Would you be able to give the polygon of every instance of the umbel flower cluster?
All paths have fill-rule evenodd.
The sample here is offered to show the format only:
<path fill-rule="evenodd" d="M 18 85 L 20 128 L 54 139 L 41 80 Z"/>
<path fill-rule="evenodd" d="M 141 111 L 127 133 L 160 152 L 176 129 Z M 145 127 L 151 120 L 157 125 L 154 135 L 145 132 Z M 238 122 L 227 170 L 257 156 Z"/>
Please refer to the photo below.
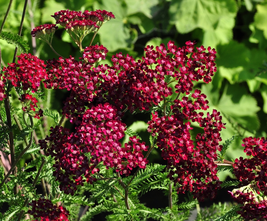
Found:
<path fill-rule="evenodd" d="M 243 187 L 234 191 L 230 192 L 235 201 L 236 201 L 242 205 L 242 209 L 239 213 L 248 220 L 255 218 L 262 220 L 263 218 L 267 219 L 267 178 L 266 174 L 267 168 L 267 138 L 255 138 L 249 137 L 244 139 L 243 138 L 243 143 L 244 151 L 249 158 L 245 159 L 241 157 L 235 160 L 234 166 L 234 172 L 237 178 L 241 183 L 240 183 Z"/>
<path fill-rule="evenodd" d="M 111 57 L 112 65 L 98 63 L 105 59 L 108 51 L 103 45 L 89 45 L 83 49 L 82 40 L 90 33 L 96 34 L 103 23 L 115 17 L 112 13 L 102 10 L 80 12 L 65 10 L 56 12 L 53 16 L 58 24 L 65 28 L 79 48 L 82 55 L 78 60 L 71 56 L 44 61 L 30 54 L 20 54 L 17 63 L 12 63 L 3 69 L 0 81 L 0 101 L 6 98 L 8 82 L 17 88 L 21 88 L 24 92 L 20 97 L 24 111 L 38 118 L 42 116 L 42 110 L 37 111 L 38 105 L 36 94 L 40 89 L 42 83 L 46 89 L 69 90 L 70 95 L 65 102 L 61 114 L 72 123 L 74 129 L 70 130 L 59 125 L 51 127 L 49 136 L 38 142 L 47 156 L 52 156 L 54 160 L 54 175 L 64 193 L 73 195 L 79 186 L 101 179 L 100 172 L 100 167 L 113 170 L 118 177 L 131 175 L 133 168 L 140 168 L 145 169 L 149 162 L 147 158 L 150 152 L 156 147 L 160 149 L 162 158 L 167 161 L 168 178 L 174 182 L 177 193 L 191 192 L 195 198 L 202 200 L 207 197 L 214 198 L 220 182 L 217 176 L 217 165 L 218 151 L 222 150 L 220 131 L 225 128 L 219 111 L 214 110 L 210 113 L 204 114 L 209 108 L 206 96 L 199 89 L 193 90 L 194 82 L 210 83 L 216 70 L 215 60 L 216 56 L 216 50 L 202 46 L 196 48 L 194 42 L 189 41 L 182 47 L 177 47 L 172 40 L 166 45 L 162 44 L 156 47 L 146 46 L 143 57 L 137 60 L 130 56 L 118 53 Z M 245 185 L 252 184 L 257 193 L 261 192 L 266 195 L 266 165 L 261 162 L 266 162 L 266 139 L 259 139 L 247 138 L 244 142 L 245 152 L 252 158 L 235 160 L 234 169 L 236 177 Z M 126 126 L 122 119 L 126 111 L 132 112 L 152 112 L 147 131 L 152 135 L 152 141 L 150 147 L 135 136 L 131 136 L 126 144 L 121 145 L 121 140 L 125 137 Z M 68 212 L 62 207 L 53 206 L 50 200 L 41 199 L 31 203 L 32 209 L 28 212 L 35 217 L 44 220 L 67 220 Z M 247 202 L 240 213 L 244 218 L 251 218 L 248 213 L 255 214 L 266 210 L 266 201 L 256 199 L 252 192 L 235 191 L 231 194 L 237 202 Z M 48 43 L 52 49 L 52 38 L 58 27 L 53 24 L 45 24 L 33 29 L 32 35 Z M 192 123 L 197 124 L 201 128 L 202 132 L 193 137 L 191 133 L 193 129 Z M 39 207 L 49 208 L 49 218 Z"/>

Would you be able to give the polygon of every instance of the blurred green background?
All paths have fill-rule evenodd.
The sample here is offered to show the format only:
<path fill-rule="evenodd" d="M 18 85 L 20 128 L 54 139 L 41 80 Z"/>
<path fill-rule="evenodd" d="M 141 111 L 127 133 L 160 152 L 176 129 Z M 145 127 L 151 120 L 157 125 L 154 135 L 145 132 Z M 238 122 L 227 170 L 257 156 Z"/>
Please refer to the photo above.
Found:
<path fill-rule="evenodd" d="M 137 58 L 143 56 L 143 49 L 147 44 L 156 45 L 173 40 L 179 46 L 183 46 L 187 40 L 196 40 L 198 46 L 203 44 L 206 48 L 210 46 L 218 51 L 216 61 L 218 70 L 211 84 L 205 84 L 198 82 L 195 86 L 207 95 L 210 102 L 210 110 L 215 108 L 222 113 L 226 128 L 222 133 L 223 140 L 229 139 L 234 135 L 238 136 L 231 145 L 227 152 L 228 160 L 244 155 L 241 145 L 242 139 L 247 136 L 253 136 L 257 137 L 266 136 L 267 86 L 267 0 L 127 0 L 30 0 L 23 30 L 23 37 L 32 48 L 30 52 L 44 59 L 57 57 L 47 45 L 40 41 L 32 39 L 30 33 L 32 28 L 45 23 L 55 23 L 54 18 L 50 17 L 57 11 L 66 9 L 75 10 L 91 10 L 102 9 L 113 12 L 116 18 L 103 25 L 94 41 L 104 45 L 109 51 L 107 62 L 113 54 L 120 52 L 131 55 Z M 64 57 L 71 55 L 77 58 L 81 56 L 77 48 L 63 28 L 58 28 L 53 41 L 53 47 Z M 24 1 L 14 0 L 14 2 L 3 31 L 18 32 Z M 4 65 L 12 61 L 15 47 L 0 39 L 0 44 Z M 147 126 L 143 123 L 149 116 L 138 116 L 126 121 L 133 131 L 144 131 Z M 2 21 L 8 5 L 7 0 L 0 0 L 0 21 Z M 92 36 L 86 36 L 83 46 L 88 46 Z M 155 162 L 159 156 L 155 151 L 154 156 Z M 227 174 L 223 174 L 221 178 L 225 178 Z"/>

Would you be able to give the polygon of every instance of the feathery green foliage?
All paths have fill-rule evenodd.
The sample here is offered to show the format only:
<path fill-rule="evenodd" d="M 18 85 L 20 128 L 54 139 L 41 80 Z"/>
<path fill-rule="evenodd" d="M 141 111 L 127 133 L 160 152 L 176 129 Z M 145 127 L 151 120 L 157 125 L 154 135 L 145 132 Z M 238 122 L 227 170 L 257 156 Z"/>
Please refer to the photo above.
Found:
<path fill-rule="evenodd" d="M 197 217 L 196 221 L 226 221 L 235 220 L 233 219 L 239 220 L 240 216 L 235 212 L 237 211 L 239 207 L 234 205 L 231 203 L 217 203 L 219 204 L 214 204 L 211 206 L 207 208 L 201 208 L 200 212 Z"/>
<path fill-rule="evenodd" d="M 225 155 L 225 154 L 227 150 L 230 146 L 233 141 L 239 137 L 237 136 L 232 136 L 232 137 L 226 140 L 225 141 L 222 145 L 223 146 L 221 151 L 220 151 L 218 155 L 219 155 L 219 159 L 221 160 L 224 159 Z"/>
<path fill-rule="evenodd" d="M 22 37 L 16 34 L 14 34 L 10 32 L 1 32 L 0 35 L 0 39 L 4 40 L 8 43 L 14 45 L 19 48 L 22 52 L 27 53 L 30 49 L 30 48 L 27 42 L 22 39 Z"/>

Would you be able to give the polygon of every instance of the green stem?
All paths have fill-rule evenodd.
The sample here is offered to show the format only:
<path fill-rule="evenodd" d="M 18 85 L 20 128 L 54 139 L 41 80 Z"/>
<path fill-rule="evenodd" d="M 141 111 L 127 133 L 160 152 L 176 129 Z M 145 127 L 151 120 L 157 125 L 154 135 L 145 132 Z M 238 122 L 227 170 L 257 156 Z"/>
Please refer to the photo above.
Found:
<path fill-rule="evenodd" d="M 13 116 L 16 123 L 20 131 L 24 130 L 23 129 L 18 119 L 17 115 L 14 114 Z M 28 143 L 26 137 L 23 137 L 25 144 L 28 145 Z"/>
<path fill-rule="evenodd" d="M 11 159 L 11 165 L 13 165 L 15 161 L 15 154 L 14 139 L 12 127 L 11 114 L 9 95 L 10 88 L 11 88 L 10 84 L 9 82 L 7 89 L 7 96 L 5 100 L 4 101 L 5 110 L 7 119 L 7 125 L 9 129 L 9 144 Z M 14 167 L 11 172 L 13 172 Z M 14 170 L 14 174 L 15 176 L 15 172 Z"/>
<path fill-rule="evenodd" d="M 21 21 L 18 35 L 21 36 L 22 32 L 23 24 L 26 12 L 26 11 L 28 0 L 25 0 L 24 4 L 24 8 L 23 9 Z M 16 46 L 13 58 L 13 63 L 15 62 L 18 48 Z"/>
<path fill-rule="evenodd" d="M 201 209 L 199 203 L 196 204 L 197 214 L 200 216 L 198 217 L 202 218 L 201 213 Z M 201 219 L 201 220 L 202 220 L 203 219 Z"/>
<path fill-rule="evenodd" d="M 64 114 L 61 118 L 58 126 L 61 127 L 59 126 L 64 126 L 64 122 L 66 121 L 66 116 Z"/>
<path fill-rule="evenodd" d="M 8 15 L 11 8 L 11 7 L 13 0 L 10 0 L 7 10 L 5 14 L 5 16 L 3 20 L 2 24 L 0 28 L 0 35 L 1 33 L 3 28 L 6 21 Z"/>
<path fill-rule="evenodd" d="M 101 27 L 103 23 L 102 23 L 99 28 L 94 34 L 90 42 L 89 46 L 91 46 L 96 35 Z"/>
<path fill-rule="evenodd" d="M 168 198 L 169 202 L 169 208 L 172 209 L 173 208 L 172 197 L 172 183 L 170 183 L 169 186 Z"/>
<path fill-rule="evenodd" d="M 52 45 L 48 43 L 48 44 L 54 53 L 60 57 L 65 58 L 63 56 L 56 52 Z"/>
<path fill-rule="evenodd" d="M 124 189 L 125 191 L 125 198 L 124 196 L 125 204 L 127 209 L 130 210 L 130 208 L 128 198 L 128 193 L 129 193 L 128 189 L 128 185 L 126 186 L 123 182 L 120 176 L 119 172 L 117 173 L 119 180 L 119 182 Z"/>
<path fill-rule="evenodd" d="M 11 164 L 11 168 L 10 169 L 4 178 L 0 185 L 0 189 L 8 178 L 12 171 L 13 171 L 17 164 L 20 160 L 21 158 L 30 147 L 31 147 L 33 139 L 33 132 L 31 132 L 31 136 L 29 144 L 26 147 L 19 155 L 15 161 Z M 30 117 L 31 123 L 33 126 L 33 121 L 31 116 Z"/>
<path fill-rule="evenodd" d="M 45 159 L 43 158 L 42 157 L 42 162 L 40 167 L 38 171 L 34 181 L 33 183 L 33 187 L 35 187 L 37 183 L 38 179 L 38 178 L 40 175 L 42 169 L 45 163 Z M 22 208 L 26 206 L 28 203 L 29 198 L 27 198 L 24 203 L 22 207 Z M 18 220 L 21 220 L 21 216 L 23 215 L 23 211 L 21 211 L 19 215 Z"/>

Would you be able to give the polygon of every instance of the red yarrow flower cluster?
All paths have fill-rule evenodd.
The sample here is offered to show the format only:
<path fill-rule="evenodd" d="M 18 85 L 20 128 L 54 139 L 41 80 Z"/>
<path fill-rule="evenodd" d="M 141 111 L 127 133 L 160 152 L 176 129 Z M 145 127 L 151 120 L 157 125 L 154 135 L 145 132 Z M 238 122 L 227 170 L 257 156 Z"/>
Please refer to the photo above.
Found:
<path fill-rule="evenodd" d="M 83 185 L 84 181 L 92 183 L 95 179 L 92 175 L 100 170 L 97 167 L 100 162 L 108 168 L 106 169 L 113 168 L 118 172 L 125 175 L 129 175 L 132 169 L 136 167 L 145 168 L 147 163 L 147 162 L 142 153 L 143 151 L 147 151 L 148 147 L 143 143 L 142 143 L 135 137 L 131 137 L 129 142 L 122 148 L 119 141 L 124 137 L 125 126 L 121 121 L 117 114 L 117 110 L 109 104 L 100 105 L 93 106 L 84 113 L 81 123 L 76 129 L 76 131 L 72 133 L 68 130 L 61 127 L 51 128 L 51 135 L 45 139 L 40 141 L 41 148 L 44 149 L 46 154 L 54 157 L 56 162 L 53 166 L 57 169 L 53 174 L 60 183 L 60 189 L 66 193 L 74 194 L 77 188 L 77 185 Z M 90 152 L 90 156 L 89 160 L 85 155 Z"/>
<path fill-rule="evenodd" d="M 41 25 L 36 27 L 31 31 L 31 35 L 34 37 L 38 38 L 42 38 L 43 36 L 48 35 L 54 34 L 58 27 L 54 24 L 43 24 L 45 25 Z"/>
<path fill-rule="evenodd" d="M 231 193 L 234 200 L 243 205 L 240 212 L 241 216 L 247 219 L 258 218 L 261 220 L 263 218 L 267 218 L 266 212 L 267 210 L 267 178 L 266 174 L 267 168 L 267 139 L 263 137 L 259 138 L 248 137 L 243 139 L 243 143 L 244 151 L 249 158 L 245 159 L 241 157 L 235 160 L 235 162 L 233 166 L 235 175 L 240 182 L 240 185 L 244 186 L 249 184 L 251 186 L 250 190 L 245 192 L 238 190 Z M 241 189 L 245 189 L 242 186 Z M 254 189 L 253 193 L 251 190 Z"/>
<path fill-rule="evenodd" d="M 166 97 L 172 94 L 172 89 L 168 87 L 163 75 L 160 75 L 148 65 L 143 61 L 140 60 L 136 62 L 133 57 L 128 55 L 124 56 L 120 53 L 119 53 L 112 57 L 113 66 L 111 67 L 101 65 L 94 69 L 95 71 L 100 73 L 100 74 L 104 80 L 102 86 L 101 98 L 115 104 L 118 109 L 122 111 L 127 107 L 132 113 L 136 110 L 144 111 L 143 110 L 148 111 L 153 105 L 157 105 Z"/>
<path fill-rule="evenodd" d="M 28 212 L 31 215 L 37 220 L 46 221 L 68 221 L 69 212 L 64 208 L 65 207 L 53 205 L 51 201 L 47 199 L 41 199 L 41 198 L 37 201 L 35 201 L 35 200 L 28 204 L 32 207 Z"/>
<path fill-rule="evenodd" d="M 87 10 L 83 12 L 79 11 L 62 10 L 57 12 L 53 15 L 51 16 L 55 18 L 57 24 L 59 24 L 67 28 L 72 28 L 69 26 L 76 26 L 82 22 L 85 22 L 80 26 L 87 26 L 94 27 L 96 28 L 91 31 L 97 31 L 100 26 L 106 21 L 110 20 L 111 18 L 115 18 L 115 16 L 110 12 L 103 10 L 89 11 Z M 74 25 L 69 25 L 69 24 L 73 24 Z M 84 25 L 84 24 L 86 24 L 88 25 Z"/>
<path fill-rule="evenodd" d="M 36 114 L 35 115 L 34 117 L 39 119 L 42 115 L 43 117 L 43 112 L 40 108 L 38 112 L 37 113 L 35 108 L 39 108 L 38 107 L 37 105 L 38 101 L 36 98 L 29 94 L 23 94 L 19 99 L 22 103 L 23 106 L 22 109 L 24 112 L 28 112 L 32 111 Z"/>
<path fill-rule="evenodd" d="M 102 75 L 104 80 L 101 99 L 116 104 L 120 111 L 127 108 L 132 112 L 136 110 L 147 111 L 154 105 L 157 105 L 167 97 L 172 95 L 172 90 L 167 83 L 172 82 L 176 82 L 175 87 L 178 94 L 183 93 L 190 94 L 193 88 L 193 81 L 203 80 L 206 84 L 210 82 L 212 77 L 216 71 L 215 60 L 217 52 L 209 47 L 207 52 L 203 46 L 194 48 L 194 42 L 187 42 L 186 46 L 179 48 L 175 46 L 173 41 L 169 41 L 167 49 L 163 44 L 154 50 L 154 46 L 147 46 L 145 49 L 145 56 L 136 62 L 131 56 L 127 55 L 125 56 L 119 53 L 112 57 L 113 66 L 101 65 L 94 69 L 94 70 Z M 166 77 L 170 78 L 166 83 Z"/>
<path fill-rule="evenodd" d="M 106 55 L 108 51 L 103 45 L 93 45 L 95 46 L 90 46 L 85 48 L 83 52 L 83 57 L 79 59 L 82 59 L 91 64 L 93 64 L 100 61 L 100 60 L 104 60 L 106 59 Z"/>
<path fill-rule="evenodd" d="M 2 75 L 0 78 L 0 101 L 4 100 L 5 99 L 7 95 L 5 93 L 6 89 L 5 86 L 6 82 L 6 78 L 5 75 Z"/>
<path fill-rule="evenodd" d="M 258 189 L 262 192 L 267 196 L 267 178 L 266 174 L 267 168 L 267 139 L 263 137 L 261 138 L 255 138 L 250 137 L 243 139 L 243 143 L 242 146 L 245 147 L 244 152 L 251 158 L 245 159 L 242 157 L 236 159 L 233 166 L 234 170 L 234 174 L 241 183 L 241 185 L 246 185 L 252 183 L 256 185 Z"/>
<path fill-rule="evenodd" d="M 221 141 L 220 132 L 224 125 L 221 121 L 220 113 L 215 110 L 214 109 L 212 114 L 207 114 L 206 118 L 202 112 L 196 112 L 200 109 L 206 110 L 208 108 L 205 94 L 201 94 L 200 90 L 195 90 L 192 96 L 192 100 L 188 100 L 188 97 L 184 97 L 180 100 L 175 100 L 173 105 L 171 106 L 173 114 L 168 117 L 164 116 L 160 117 L 157 112 L 152 115 L 152 119 L 149 123 L 148 132 L 152 133 L 152 136 L 156 136 L 156 143 L 161 150 L 163 159 L 167 160 L 170 171 L 169 176 L 178 185 L 177 190 L 178 193 L 184 193 L 188 191 L 192 192 L 197 199 L 202 200 L 207 196 L 214 197 L 217 189 L 219 188 L 219 180 L 217 176 L 217 166 L 214 162 L 217 158 L 217 151 L 221 149 L 221 145 L 218 144 Z M 190 130 L 193 130 L 190 126 L 190 121 L 199 123 L 199 126 L 203 128 L 204 132 L 203 134 L 197 134 L 195 145 L 191 137 Z"/>
<path fill-rule="evenodd" d="M 147 64 L 155 64 L 156 66 L 155 70 L 161 75 L 166 76 L 172 76 L 178 81 L 175 87 L 176 89 L 176 93 L 185 93 L 189 94 L 193 87 L 193 81 L 197 81 L 202 80 L 206 83 L 211 82 L 212 77 L 216 71 L 216 67 L 215 63 L 216 53 L 215 49 L 208 48 L 206 53 L 206 48 L 203 46 L 194 48 L 195 43 L 190 41 L 186 42 L 186 46 L 178 48 L 173 41 L 168 41 L 167 48 L 162 44 L 156 47 L 155 51 L 153 46 L 147 46 L 146 50 L 146 55 L 143 59 L 145 60 Z"/>
<path fill-rule="evenodd" d="M 264 198 L 258 194 L 257 194 L 255 190 L 252 191 L 251 185 L 248 185 L 251 187 L 243 187 L 239 190 L 233 190 L 231 193 L 229 190 L 229 192 L 234 200 L 238 203 L 242 205 L 241 210 L 237 212 L 246 220 L 266 220 L 267 218 L 267 212 L 266 214 L 267 208 L 267 199 L 266 194 Z"/>
<path fill-rule="evenodd" d="M 117 110 L 109 104 L 105 103 L 104 105 L 100 104 L 97 106 L 87 110 L 83 116 L 83 120 L 81 126 L 76 130 L 81 136 L 85 145 L 84 146 L 83 152 L 90 152 L 92 156 L 95 156 L 95 160 L 99 163 L 102 162 L 108 168 L 115 168 L 117 172 L 125 175 L 129 175 L 131 170 L 136 167 L 145 168 L 148 161 L 143 157 L 142 151 L 147 151 L 148 147 L 144 143 L 140 143 L 136 137 L 131 137 L 129 142 L 122 148 L 119 141 L 124 137 L 124 132 L 127 126 L 123 124 L 117 114 Z"/>
<path fill-rule="evenodd" d="M 5 75 L 5 79 L 10 81 L 14 87 L 20 87 L 25 91 L 29 89 L 34 93 L 35 92 L 39 89 L 40 85 L 43 80 L 47 79 L 46 66 L 44 63 L 44 61 L 30 54 L 22 54 L 18 56 L 18 60 L 17 63 L 12 63 L 7 66 L 9 67 L 4 67 L 3 70 L 3 74 Z"/>
<path fill-rule="evenodd" d="M 96 23 L 92 21 L 88 20 L 74 20 L 76 21 L 71 21 L 68 23 L 67 24 L 65 28 L 68 30 L 69 28 L 72 31 L 78 31 L 87 29 L 85 30 L 92 32 L 93 32 L 97 31 L 100 27 L 96 25 Z"/>
<path fill-rule="evenodd" d="M 81 152 L 80 147 L 82 144 L 79 138 L 76 133 L 71 133 L 68 129 L 61 127 L 56 126 L 55 128 L 50 128 L 50 136 L 44 140 L 40 140 L 39 143 L 42 149 L 44 149 L 46 155 L 51 156 L 55 158 L 55 164 L 52 166 L 56 169 L 53 174 L 60 183 L 60 189 L 67 194 L 74 194 L 77 189 L 77 185 L 83 185 L 86 178 L 87 182 L 91 182 L 95 179 L 91 178 L 92 172 L 97 165 L 89 165 L 89 161 L 87 157 Z"/>
<path fill-rule="evenodd" d="M 92 67 L 91 64 L 84 62 L 75 60 L 71 55 L 70 58 L 63 58 L 61 57 L 57 60 L 55 59 L 47 61 L 47 69 L 48 78 L 44 82 L 44 86 L 49 89 L 66 89 L 72 93 L 65 102 L 63 109 L 63 113 L 73 122 L 79 123 L 78 118 L 81 118 L 82 114 L 84 113 L 86 104 L 91 102 L 98 92 L 98 88 L 101 80 L 96 72 L 92 71 Z"/>

